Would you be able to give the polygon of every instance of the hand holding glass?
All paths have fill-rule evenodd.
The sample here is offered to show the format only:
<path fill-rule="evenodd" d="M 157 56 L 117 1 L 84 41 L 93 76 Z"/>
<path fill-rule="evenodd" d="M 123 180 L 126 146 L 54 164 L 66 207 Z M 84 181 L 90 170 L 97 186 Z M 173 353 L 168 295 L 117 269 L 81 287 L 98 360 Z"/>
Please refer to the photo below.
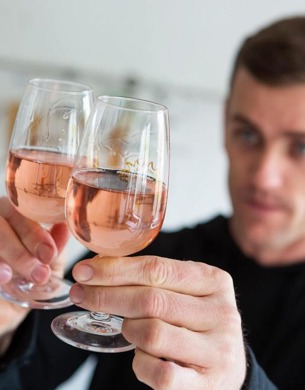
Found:
<path fill-rule="evenodd" d="M 82 131 L 91 109 L 93 100 L 93 92 L 91 88 L 85 85 L 74 82 L 46 79 L 33 79 L 28 83 L 19 108 L 9 148 L 6 177 L 6 188 L 9 199 L 19 212 L 30 219 L 45 225 L 65 221 L 65 214 L 64 205 L 67 186 Z M 26 307 L 50 309 L 71 305 L 68 295 L 71 283 L 52 276 L 46 284 L 38 285 L 20 276 L 16 275 L 11 282 L 1 286 L 0 294 L 7 299 Z"/>
<path fill-rule="evenodd" d="M 68 186 L 66 201 L 66 218 L 72 233 L 87 248 L 103 256 L 124 256 L 136 253 L 151 243 L 160 231 L 165 216 L 168 188 L 169 150 L 169 132 L 168 109 L 159 104 L 132 98 L 102 96 L 98 98 L 93 108 L 82 139 Z M 52 329 L 59 338 L 70 344 L 81 348 L 99 352 L 120 352 L 134 348 L 121 334 L 122 317 L 101 313 L 77 312 L 64 314 L 54 319 L 52 323 Z"/>

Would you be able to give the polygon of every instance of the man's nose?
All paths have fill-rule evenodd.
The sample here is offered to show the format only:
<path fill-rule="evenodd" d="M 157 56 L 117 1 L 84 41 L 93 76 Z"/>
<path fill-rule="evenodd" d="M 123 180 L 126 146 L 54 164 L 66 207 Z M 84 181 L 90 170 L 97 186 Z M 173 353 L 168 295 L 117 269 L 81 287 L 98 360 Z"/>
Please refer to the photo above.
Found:
<path fill-rule="evenodd" d="M 252 168 L 252 177 L 253 183 L 257 188 L 264 189 L 269 189 L 281 187 L 283 183 L 284 165 L 283 157 L 278 153 L 274 151 L 264 150 L 259 153 L 254 162 Z"/>

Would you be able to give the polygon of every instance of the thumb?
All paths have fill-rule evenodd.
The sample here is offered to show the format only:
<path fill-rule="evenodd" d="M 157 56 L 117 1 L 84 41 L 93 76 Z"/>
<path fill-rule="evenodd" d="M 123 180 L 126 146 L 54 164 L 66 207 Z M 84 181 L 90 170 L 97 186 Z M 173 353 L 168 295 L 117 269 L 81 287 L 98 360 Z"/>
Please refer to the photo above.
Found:
<path fill-rule="evenodd" d="M 70 233 L 67 225 L 64 221 L 63 223 L 60 223 L 54 224 L 50 230 L 50 233 L 56 244 L 58 251 L 59 255 L 60 254 L 66 245 L 70 237 Z"/>

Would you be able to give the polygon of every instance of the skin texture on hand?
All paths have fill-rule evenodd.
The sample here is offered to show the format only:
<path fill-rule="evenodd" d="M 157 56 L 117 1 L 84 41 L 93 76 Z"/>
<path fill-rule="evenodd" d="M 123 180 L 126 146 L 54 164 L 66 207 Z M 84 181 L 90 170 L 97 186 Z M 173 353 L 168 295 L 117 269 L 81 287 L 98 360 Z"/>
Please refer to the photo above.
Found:
<path fill-rule="evenodd" d="M 232 279 L 226 272 L 206 264 L 189 261 L 180 261 L 152 256 L 120 258 L 97 257 L 80 262 L 74 267 L 73 276 L 78 283 L 72 287 L 70 295 L 73 302 L 88 310 L 109 312 L 125 317 L 123 325 L 123 333 L 127 340 L 136 346 L 133 368 L 138 379 L 155 389 L 240 389 L 244 381 L 246 370 L 246 361 L 240 316 L 236 304 Z"/>
<path fill-rule="evenodd" d="M 69 237 L 69 232 L 65 223 L 56 224 L 48 231 L 35 222 L 24 217 L 14 208 L 5 196 L 0 199 L 0 268 L 9 266 L 15 272 L 31 280 L 36 283 L 43 283 L 47 281 L 50 275 L 51 267 L 57 274 L 62 274 L 63 270 L 63 265 L 55 260 L 66 244 Z"/>
<path fill-rule="evenodd" d="M 57 276 L 62 276 L 64 269 L 64 261 L 60 254 L 65 246 L 69 237 L 69 232 L 65 223 L 56 224 L 47 231 L 37 223 L 30 220 L 24 217 L 14 208 L 6 197 L 1 197 L 0 203 L 0 285 L 9 282 L 14 274 L 17 273 L 37 283 L 43 284 L 47 281 L 52 270 Z M 14 332 L 27 315 L 29 310 L 0 298 L 0 355 L 4 354 L 8 347 L 12 338 Z"/>

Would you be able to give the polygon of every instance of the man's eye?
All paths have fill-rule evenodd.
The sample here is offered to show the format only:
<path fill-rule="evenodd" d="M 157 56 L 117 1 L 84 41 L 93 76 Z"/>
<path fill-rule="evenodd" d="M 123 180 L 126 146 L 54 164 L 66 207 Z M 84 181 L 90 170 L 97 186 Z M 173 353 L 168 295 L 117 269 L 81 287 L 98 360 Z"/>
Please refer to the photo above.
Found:
<path fill-rule="evenodd" d="M 235 131 L 235 136 L 241 141 L 246 144 L 251 145 L 255 145 L 259 142 L 259 138 L 258 134 L 254 130 L 246 128 L 242 128 L 244 129 L 239 129 Z"/>
<path fill-rule="evenodd" d="M 294 151 L 297 155 L 301 156 L 305 156 L 305 141 L 303 142 L 297 142 L 294 146 Z"/>

